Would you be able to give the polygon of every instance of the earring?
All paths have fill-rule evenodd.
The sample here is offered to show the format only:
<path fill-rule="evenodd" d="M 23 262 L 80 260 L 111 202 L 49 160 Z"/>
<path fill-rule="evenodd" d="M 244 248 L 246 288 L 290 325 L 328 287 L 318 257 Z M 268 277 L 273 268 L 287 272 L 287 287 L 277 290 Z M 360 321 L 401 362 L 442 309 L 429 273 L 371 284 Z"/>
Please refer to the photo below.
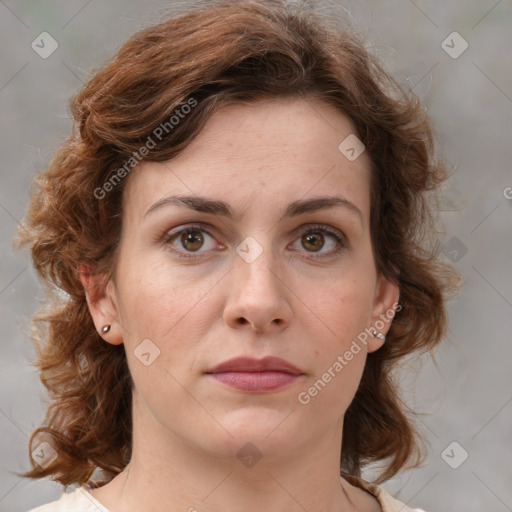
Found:
<path fill-rule="evenodd" d="M 372 335 L 375 337 L 377 337 L 382 340 L 385 340 L 385 335 L 375 329 L 372 330 Z"/>
<path fill-rule="evenodd" d="M 109 324 L 104 326 L 103 326 L 102 330 L 102 334 L 105 334 L 109 332 L 111 328 L 111 325 Z"/>

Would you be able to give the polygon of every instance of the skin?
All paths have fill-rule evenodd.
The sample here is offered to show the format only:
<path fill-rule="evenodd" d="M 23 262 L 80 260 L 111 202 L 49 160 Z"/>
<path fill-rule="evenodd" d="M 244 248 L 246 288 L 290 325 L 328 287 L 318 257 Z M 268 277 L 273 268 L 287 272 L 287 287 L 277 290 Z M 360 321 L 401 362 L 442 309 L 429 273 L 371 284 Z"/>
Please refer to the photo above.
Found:
<path fill-rule="evenodd" d="M 376 274 L 369 228 L 370 204 L 370 161 L 366 152 L 351 162 L 340 152 L 337 145 L 355 130 L 350 120 L 331 106 L 313 98 L 287 98 L 226 107 L 214 114 L 194 141 L 174 160 L 163 163 L 142 163 L 129 175 L 123 198 L 123 229 L 114 278 L 103 285 L 101 293 L 92 299 L 91 283 L 102 283 L 102 277 L 81 276 L 97 331 L 109 323 L 112 329 L 102 337 L 109 343 L 125 345 L 128 363 L 135 384 L 133 398 L 133 456 L 127 468 L 108 484 L 91 493 L 112 512 L 151 511 L 313 511 L 381 511 L 376 498 L 338 477 L 343 419 L 360 381 L 367 353 L 380 349 L 384 341 L 369 335 L 367 345 L 305 406 L 298 401 L 298 394 L 309 389 L 349 348 L 359 333 L 370 327 L 398 301 L 399 287 Z M 238 355 L 283 357 L 305 374 L 288 388 L 265 394 L 243 392 L 227 387 L 202 373 L 220 363 Z M 233 219 L 169 204 L 144 215 L 160 199 L 173 195 L 205 196 L 229 203 L 234 212 Z M 337 193 L 360 209 L 361 217 L 348 208 L 336 206 L 281 220 L 281 215 L 291 201 Z M 191 243 L 179 235 L 163 244 L 167 232 L 198 221 L 208 225 L 208 233 L 200 231 Z M 345 236 L 345 247 L 336 253 L 336 239 L 322 232 L 311 242 L 303 234 L 312 223 L 331 227 Z M 147 367 L 133 353 L 145 338 L 160 350 L 159 356 Z M 235 250 L 248 237 L 254 237 L 263 252 L 249 264 Z M 243 464 L 236 454 L 249 441 L 262 456 L 251 468 Z M 387 333 L 389 320 L 380 332 Z M 189 259 L 178 255 L 196 255 Z"/>

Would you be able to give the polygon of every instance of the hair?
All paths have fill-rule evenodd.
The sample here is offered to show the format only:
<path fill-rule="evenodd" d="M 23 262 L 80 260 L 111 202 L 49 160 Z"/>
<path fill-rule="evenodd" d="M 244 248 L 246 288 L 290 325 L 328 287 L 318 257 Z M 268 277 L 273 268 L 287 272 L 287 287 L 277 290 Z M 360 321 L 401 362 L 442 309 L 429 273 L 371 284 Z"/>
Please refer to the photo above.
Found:
<path fill-rule="evenodd" d="M 437 155 L 434 129 L 418 99 L 389 75 L 352 30 L 326 15 L 311 10 L 311 5 L 269 1 L 217 1 L 197 5 L 135 33 L 106 64 L 102 66 L 69 102 L 74 121 L 71 134 L 56 152 L 45 170 L 34 178 L 31 201 L 18 236 L 18 247 L 29 246 L 35 268 L 47 288 L 46 304 L 33 316 L 33 336 L 41 380 L 51 397 L 43 424 L 33 432 L 28 445 L 31 453 L 35 442 L 47 439 L 59 456 L 44 468 L 30 459 L 33 468 L 20 476 L 32 478 L 50 477 L 64 485 L 88 483 L 95 469 L 102 469 L 107 483 L 130 462 L 132 447 L 132 382 L 123 345 L 106 344 L 94 327 L 80 278 L 80 265 L 86 265 L 92 274 L 112 277 L 121 233 L 122 194 L 131 169 L 141 160 L 161 163 L 178 155 L 199 133 L 207 120 L 225 105 L 291 97 L 322 100 L 349 117 L 371 160 L 371 237 L 377 271 L 399 285 L 401 310 L 393 319 L 385 345 L 368 356 L 358 390 L 345 415 L 340 471 L 360 478 L 362 468 L 374 462 L 383 465 L 377 484 L 406 468 L 419 466 L 423 458 L 423 442 L 407 407 L 402 403 L 393 370 L 405 356 L 432 351 L 447 333 L 446 300 L 463 282 L 456 268 L 440 259 L 437 219 L 441 183 L 447 178 L 447 167 Z M 151 140 L 156 143 L 147 153 L 141 148 Z"/>

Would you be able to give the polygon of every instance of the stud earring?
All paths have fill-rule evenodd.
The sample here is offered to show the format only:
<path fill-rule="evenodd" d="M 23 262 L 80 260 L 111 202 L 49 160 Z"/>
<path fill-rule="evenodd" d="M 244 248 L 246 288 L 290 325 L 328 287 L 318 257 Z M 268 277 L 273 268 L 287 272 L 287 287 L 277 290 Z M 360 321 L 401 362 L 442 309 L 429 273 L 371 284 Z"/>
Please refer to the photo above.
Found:
<path fill-rule="evenodd" d="M 385 340 L 385 335 L 375 329 L 372 330 L 372 335 L 375 337 L 377 337 L 382 340 Z"/>
<path fill-rule="evenodd" d="M 102 330 L 102 334 L 105 334 L 109 332 L 111 328 L 111 325 L 109 324 L 104 326 L 103 326 Z"/>

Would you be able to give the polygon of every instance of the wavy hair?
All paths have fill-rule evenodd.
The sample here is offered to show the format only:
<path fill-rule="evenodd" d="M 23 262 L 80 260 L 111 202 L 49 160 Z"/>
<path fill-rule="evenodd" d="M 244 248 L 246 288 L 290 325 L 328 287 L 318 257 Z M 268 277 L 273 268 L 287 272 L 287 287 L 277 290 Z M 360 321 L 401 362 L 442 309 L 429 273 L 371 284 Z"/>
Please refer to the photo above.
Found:
<path fill-rule="evenodd" d="M 393 79 L 343 20 L 313 11 L 309 2 L 294 5 L 278 0 L 236 2 L 224 0 L 199 4 L 135 33 L 69 102 L 74 122 L 71 134 L 54 155 L 45 170 L 34 178 L 31 201 L 18 236 L 18 247 L 30 246 L 33 263 L 47 290 L 47 302 L 33 318 L 33 338 L 37 351 L 36 367 L 51 399 L 42 425 L 33 432 L 28 445 L 31 453 L 35 443 L 46 439 L 59 455 L 44 468 L 31 459 L 32 469 L 21 476 L 32 478 L 50 477 L 64 485 L 91 483 L 94 470 L 103 469 L 106 483 L 123 470 L 130 460 L 132 447 L 131 399 L 133 386 L 123 345 L 114 346 L 103 341 L 94 326 L 80 279 L 80 264 L 86 265 L 93 274 L 112 276 L 121 232 L 122 193 L 130 171 L 142 153 L 145 161 L 161 162 L 174 158 L 192 141 L 210 117 L 224 105 L 290 96 L 320 99 L 350 117 L 371 161 L 371 239 L 378 272 L 399 284 L 401 311 L 395 316 L 383 347 L 368 356 L 358 391 L 345 414 L 340 471 L 357 477 L 369 463 L 384 464 L 376 483 L 384 481 L 403 469 L 421 464 L 423 446 L 412 416 L 401 400 L 393 371 L 404 356 L 431 351 L 443 339 L 448 325 L 445 303 L 463 282 L 456 268 L 439 259 L 438 214 L 440 186 L 447 177 L 447 167 L 437 155 L 434 132 L 427 114 L 413 94 Z M 140 150 L 164 123 L 166 134 L 147 153 Z M 172 129 L 172 118 L 195 103 Z"/>

